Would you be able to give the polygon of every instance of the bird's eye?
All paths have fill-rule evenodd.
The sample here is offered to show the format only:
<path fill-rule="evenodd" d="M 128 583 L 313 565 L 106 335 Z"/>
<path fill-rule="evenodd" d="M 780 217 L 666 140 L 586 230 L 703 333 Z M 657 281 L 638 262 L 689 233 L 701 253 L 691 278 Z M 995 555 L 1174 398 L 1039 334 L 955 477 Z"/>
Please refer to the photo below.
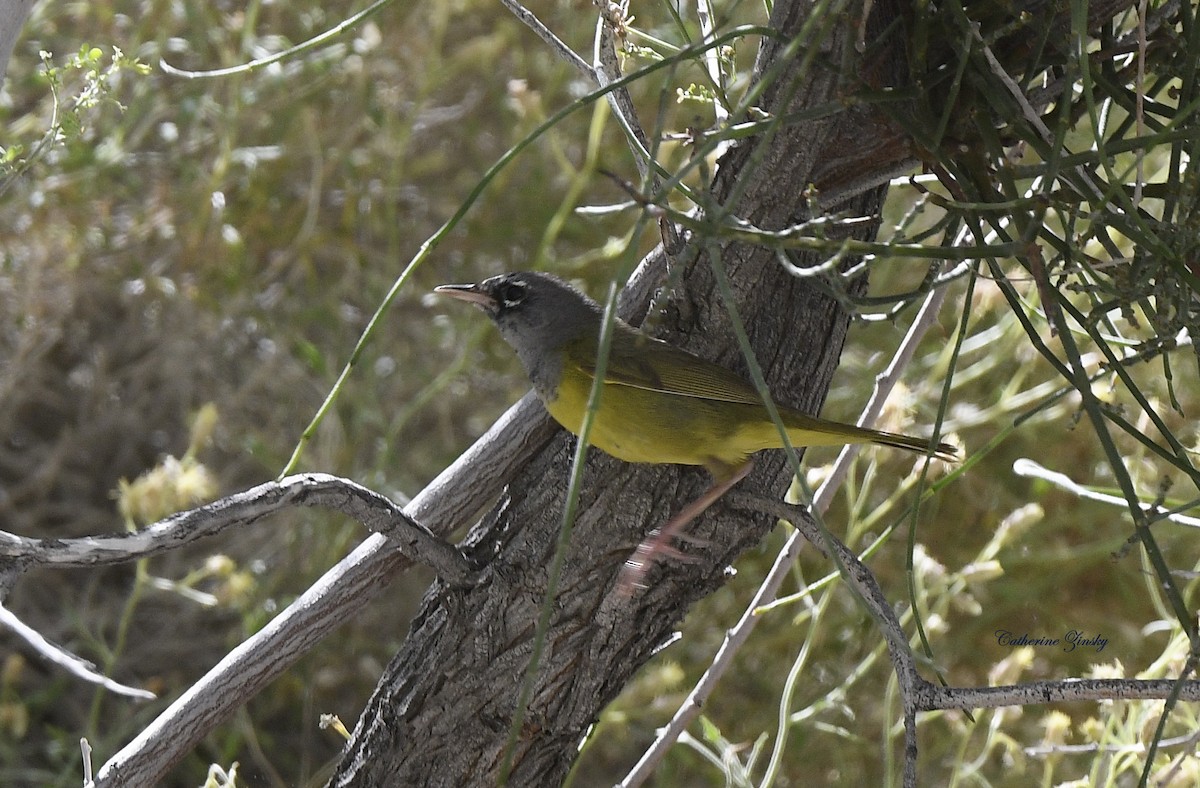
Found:
<path fill-rule="evenodd" d="M 510 308 L 518 305 L 524 300 L 527 290 L 527 286 L 522 281 L 511 281 L 503 284 L 498 290 L 497 294 L 504 308 Z"/>

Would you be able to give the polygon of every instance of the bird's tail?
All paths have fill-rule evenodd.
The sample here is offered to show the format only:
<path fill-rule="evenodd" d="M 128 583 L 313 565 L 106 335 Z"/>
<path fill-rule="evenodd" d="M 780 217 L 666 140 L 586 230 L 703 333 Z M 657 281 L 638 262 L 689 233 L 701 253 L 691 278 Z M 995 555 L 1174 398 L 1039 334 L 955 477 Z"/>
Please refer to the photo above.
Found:
<path fill-rule="evenodd" d="M 958 449 L 954 446 L 945 442 L 932 445 L 929 439 L 870 429 L 814 418 L 790 409 L 783 412 L 790 439 L 796 446 L 841 445 L 855 443 L 873 443 L 937 457 L 949 461 L 957 461 Z"/>
<path fill-rule="evenodd" d="M 920 438 L 882 431 L 870 430 L 863 430 L 870 435 L 868 439 L 872 442 L 881 445 L 908 450 L 926 455 L 930 454 L 946 461 L 958 461 L 958 448 L 949 443 L 941 442 L 932 447 L 930 439 Z"/>

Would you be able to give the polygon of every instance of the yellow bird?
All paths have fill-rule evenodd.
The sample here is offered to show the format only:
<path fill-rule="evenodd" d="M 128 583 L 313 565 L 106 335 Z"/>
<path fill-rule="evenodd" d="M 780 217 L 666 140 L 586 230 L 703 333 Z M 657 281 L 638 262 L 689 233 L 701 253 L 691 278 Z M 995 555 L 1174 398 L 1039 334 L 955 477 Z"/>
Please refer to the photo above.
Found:
<path fill-rule="evenodd" d="M 712 487 L 644 542 L 626 568 L 637 582 L 657 552 L 679 555 L 668 544 L 681 529 L 751 471 L 751 455 L 760 450 L 783 448 L 783 441 L 754 387 L 732 371 L 650 336 L 617 319 L 615 324 L 598 407 L 589 436 L 590 444 L 619 459 L 635 463 L 663 463 L 705 466 L 715 479 Z M 555 421 L 578 436 L 595 376 L 603 314 L 601 305 L 557 277 L 536 271 L 497 275 L 474 285 L 440 285 L 435 291 L 478 306 L 494 321 L 504 339 L 515 349 L 538 395 Z M 957 449 L 945 443 L 824 420 L 778 404 L 778 411 L 793 447 L 874 443 L 954 460 Z"/>

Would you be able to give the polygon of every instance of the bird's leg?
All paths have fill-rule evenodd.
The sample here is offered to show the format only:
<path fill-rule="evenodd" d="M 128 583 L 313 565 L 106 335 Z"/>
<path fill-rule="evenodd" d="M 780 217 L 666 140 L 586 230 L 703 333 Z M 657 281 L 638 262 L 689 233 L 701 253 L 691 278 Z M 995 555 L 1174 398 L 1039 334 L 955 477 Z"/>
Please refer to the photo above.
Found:
<path fill-rule="evenodd" d="M 625 562 L 618 580 L 618 589 L 624 596 L 631 596 L 635 589 L 645 588 L 644 579 L 650 565 L 661 556 L 685 561 L 691 558 L 671 545 L 671 541 L 677 539 L 703 543 L 704 540 L 681 533 L 682 529 L 701 514 L 735 485 L 748 475 L 753 467 L 753 460 L 747 460 L 740 465 L 732 467 L 717 465 L 709 467 L 715 478 L 709 489 L 689 504 L 660 528 L 656 528 L 636 549 L 632 556 Z"/>

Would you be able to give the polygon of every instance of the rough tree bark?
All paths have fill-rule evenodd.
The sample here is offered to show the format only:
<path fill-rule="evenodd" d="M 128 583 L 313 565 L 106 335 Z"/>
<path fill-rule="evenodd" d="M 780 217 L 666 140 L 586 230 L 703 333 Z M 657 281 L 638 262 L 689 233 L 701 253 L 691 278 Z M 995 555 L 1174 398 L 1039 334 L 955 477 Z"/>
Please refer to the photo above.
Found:
<path fill-rule="evenodd" d="M 369 701 L 332 783 L 338 785 L 494 785 L 526 665 L 559 529 L 574 440 L 564 432 L 511 483 L 502 501 L 469 537 L 468 554 L 485 568 L 478 583 L 466 589 L 433 584 L 407 639 Z M 640 539 L 708 486 L 707 474 L 695 468 L 625 465 L 592 449 L 589 456 L 578 517 L 534 691 L 513 763 L 512 785 L 555 784 L 564 778 L 587 728 L 668 635 L 691 603 L 723 584 L 726 566 L 773 527 L 771 518 L 718 503 L 689 530 L 709 542 L 693 563 L 666 562 L 650 570 L 650 588 L 629 601 L 613 591 L 618 570 Z M 847 314 L 822 289 L 784 273 L 772 251 L 731 243 L 720 250 L 755 351 L 777 398 L 812 413 L 819 412 L 840 354 L 848 322 Z M 716 203 L 762 227 L 778 229 L 807 218 L 805 191 L 825 160 L 846 161 L 853 150 L 872 151 L 879 131 L 856 111 L 845 111 L 817 121 L 782 126 L 771 138 L 735 146 L 722 160 L 710 192 Z M 777 67 L 784 70 L 763 95 L 762 107 L 776 114 L 834 102 L 848 87 L 838 75 L 862 72 L 902 74 L 899 64 L 875 62 L 865 69 L 854 46 L 859 20 L 846 11 L 830 14 L 819 50 L 780 62 L 779 54 L 809 20 L 810 3 L 777 2 L 771 24 L 785 35 L 762 46 L 755 76 Z M 698 243 L 675 262 L 682 283 L 667 295 L 656 334 L 744 373 L 744 369 L 705 249 Z M 779 496 L 790 478 L 781 451 L 762 454 L 742 488 Z M 871 187 L 833 207 L 862 216 L 877 215 L 885 189 L 877 175 Z M 880 28 L 889 12 L 876 3 L 870 28 Z M 857 173 L 894 168 L 867 161 L 853 168 Z M 873 237 L 876 224 L 856 230 L 858 237 Z M 802 67 L 803 55 L 816 55 L 812 67 Z M 652 264 L 661 264 L 662 250 L 651 256 Z"/>
<path fill-rule="evenodd" d="M 8 63 L 17 39 L 33 6 L 33 0 L 0 0 L 0 87 L 2 87 L 6 73 Z"/>

